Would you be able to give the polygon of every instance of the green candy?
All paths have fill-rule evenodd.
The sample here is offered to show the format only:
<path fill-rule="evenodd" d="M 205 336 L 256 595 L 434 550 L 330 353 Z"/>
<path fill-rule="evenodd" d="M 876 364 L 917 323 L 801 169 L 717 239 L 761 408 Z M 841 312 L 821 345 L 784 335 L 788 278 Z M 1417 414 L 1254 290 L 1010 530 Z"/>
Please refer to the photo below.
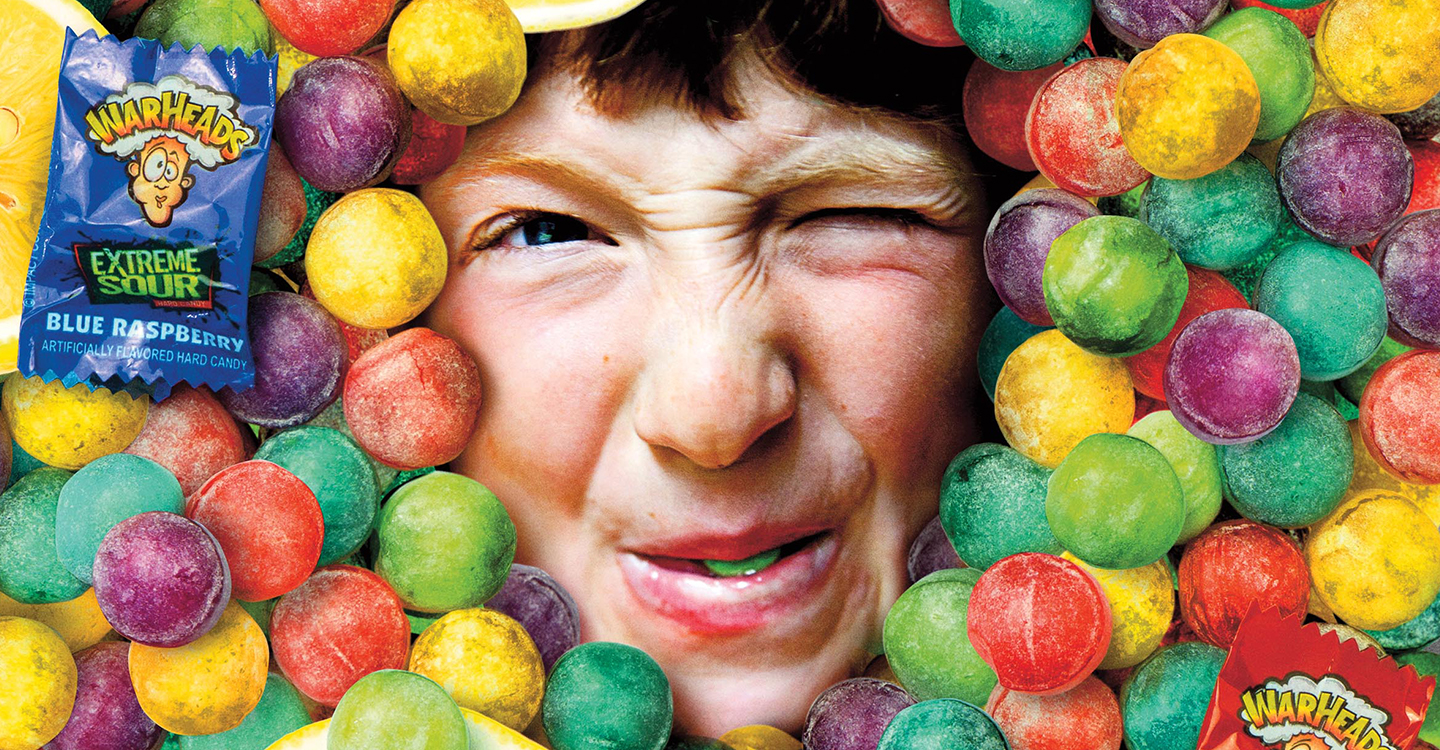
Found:
<path fill-rule="evenodd" d="M 704 560 L 703 564 L 712 573 L 721 577 L 734 577 L 753 574 L 767 568 L 779 558 L 779 549 L 775 548 L 742 560 Z"/>
<path fill-rule="evenodd" d="M 1140 206 L 1149 181 L 1140 184 L 1128 191 L 1114 196 L 1102 196 L 1097 199 L 1097 207 L 1102 214 L 1138 218 L 1140 214 Z"/>
<path fill-rule="evenodd" d="M 1037 326 L 1021 319 L 1009 307 L 1002 307 L 987 326 L 978 345 L 977 357 L 980 379 L 988 397 L 993 401 L 997 380 L 1005 360 L 1012 352 L 1033 335 L 1052 328 L 1048 326 Z"/>
<path fill-rule="evenodd" d="M 1402 344 L 1386 335 L 1377 351 L 1358 369 L 1334 382 L 1340 393 L 1352 403 L 1358 404 L 1365 387 L 1375 372 L 1380 366 L 1413 348 Z"/>
<path fill-rule="evenodd" d="M 1181 485 L 1185 507 L 1185 519 L 1177 543 L 1184 543 L 1197 536 L 1214 521 L 1221 507 L 1223 498 L 1223 480 L 1219 460 L 1214 446 L 1199 439 L 1183 427 L 1168 409 L 1149 414 L 1135 423 L 1126 434 L 1144 441 L 1161 452 L 1176 475 Z"/>
<path fill-rule="evenodd" d="M 961 700 L 938 699 L 921 701 L 902 710 L 892 718 L 881 737 L 876 750 L 1009 750 L 1009 745 L 1000 728 L 985 712 L 976 706 Z"/>
<path fill-rule="evenodd" d="M 1163 238 L 1142 221 L 1126 217 L 1101 215 L 1083 220 L 1056 238 L 1043 266 L 1042 285 L 1046 306 L 1057 326 L 1070 340 L 1090 352 L 1104 356 L 1119 357 L 1135 355 L 1161 341 L 1175 325 L 1188 290 L 1188 278 L 1182 261 Z"/>
<path fill-rule="evenodd" d="M 506 581 L 515 552 L 517 532 L 503 505 L 488 489 L 471 478 L 448 472 L 435 472 L 405 484 L 397 490 L 382 510 L 378 525 L 378 547 L 373 570 L 393 587 L 407 608 L 420 612 L 443 612 L 479 606 L 496 594 Z"/>
<path fill-rule="evenodd" d="M 1120 695 L 1124 737 L 1129 750 L 1192 750 L 1196 747 L 1212 693 L 1227 655 L 1227 651 L 1199 642 L 1187 642 L 1169 646 L 1157 652 L 1139 666 L 1124 683 Z"/>
<path fill-rule="evenodd" d="M 555 750 L 661 750 L 670 736 L 673 720 L 673 700 L 668 680 L 660 666 L 640 649 L 618 643 L 597 641 L 583 644 L 565 653 L 553 666 L 542 701 L 541 718 L 547 736 Z"/>
<path fill-rule="evenodd" d="M 1314 95 L 1315 73 L 1308 40 L 1294 22 L 1270 10 L 1250 7 L 1238 9 L 1222 17 L 1202 34 L 1220 42 L 1241 56 L 1252 73 L 1260 93 L 1261 111 L 1254 139 L 1258 142 L 1270 141 L 1285 135 L 1303 119 Z"/>
<path fill-rule="evenodd" d="M 1388 324 L 1385 297 L 1379 278 L 1370 266 L 1347 250 L 1313 241 L 1294 242 L 1280 252 L 1265 269 L 1255 288 L 1253 308 L 1277 321 L 1291 336 L 1297 349 L 1303 378 L 1310 380 L 1334 380 L 1356 371 L 1376 352 L 1384 338 Z"/>
<path fill-rule="evenodd" d="M 392 669 L 373 672 L 361 678 L 345 693 L 336 708 L 328 728 L 327 750 L 465 750 L 469 747 L 468 732 L 464 718 L 458 706 L 443 687 L 426 677 L 410 672 Z"/>
<path fill-rule="evenodd" d="M 251 0 L 155 0 L 144 12 L 134 30 L 135 37 L 159 40 L 166 47 L 178 43 L 188 49 L 198 44 L 207 50 L 223 48 L 227 51 L 241 50 L 249 55 L 262 50 L 267 57 L 274 54 L 274 41 L 267 18 L 257 4 Z"/>
<path fill-rule="evenodd" d="M 306 199 L 307 205 L 305 218 L 295 235 L 285 247 L 275 255 L 256 265 L 262 268 L 271 269 L 279 268 L 298 261 L 303 258 L 306 245 L 316 223 L 325 210 L 339 200 L 342 194 L 322 191 L 312 186 L 302 178 L 302 186 Z"/>
<path fill-rule="evenodd" d="M 1002 558 L 1022 552 L 1040 552 L 1059 555 L 1064 549 L 1052 532 L 1045 516 L 1045 503 L 1050 471 L 1007 446 L 982 442 L 963 451 L 949 464 L 942 481 L 939 513 L 942 526 L 961 560 L 971 567 L 983 570 Z"/>
<path fill-rule="evenodd" d="M 1428 652 L 1421 651 L 1394 655 L 1395 660 L 1401 665 L 1413 667 L 1420 676 L 1433 676 L 1440 682 L 1440 655 Z M 1426 719 L 1419 732 L 1419 739 L 1430 744 L 1440 743 L 1440 690 L 1437 690 L 1430 702 Z"/>
<path fill-rule="evenodd" d="M 1369 635 L 1382 647 L 1388 651 L 1395 652 L 1423 648 L 1440 638 L 1440 595 L 1427 608 L 1414 618 L 1392 629 L 1381 631 L 1370 630 L 1364 631 Z"/>
<path fill-rule="evenodd" d="M 1309 393 L 1300 392 L 1281 423 L 1270 433 L 1252 442 L 1233 445 L 1221 445 L 1217 449 L 1225 479 L 1225 495 L 1235 509 L 1248 519 L 1283 528 L 1300 528 L 1317 522 L 1330 514 L 1342 499 L 1353 477 L 1354 451 L 1347 425 L 1334 408 Z"/>
<path fill-rule="evenodd" d="M 217 734 L 179 737 L 180 750 L 264 750 L 280 738 L 312 722 L 297 690 L 280 675 L 272 673 L 267 675 L 265 687 L 260 701 L 238 727 Z"/>
<path fill-rule="evenodd" d="M 953 26 L 967 46 L 980 58 L 1000 69 L 1011 71 L 1033 70 L 1047 66 L 1066 58 L 1083 40 L 1089 28 L 1091 17 L 1091 2 L 1071 0 L 949 0 Z"/>
<path fill-rule="evenodd" d="M 28 473 L 0 496 L 0 592 L 23 604 L 46 604 L 71 600 L 85 593 L 88 586 L 70 573 L 58 558 L 55 544 L 56 516 L 61 490 L 72 473 L 58 468 L 43 467 Z"/>
<path fill-rule="evenodd" d="M 917 699 L 952 698 L 983 704 L 997 683 L 997 675 L 980 657 L 971 644 L 967 632 L 969 598 L 982 572 L 973 568 L 939 570 L 926 576 L 904 591 L 886 615 L 883 631 L 884 647 L 889 665 L 905 689 Z"/>
<path fill-rule="evenodd" d="M 74 473 L 61 489 L 56 511 L 55 544 L 60 561 L 71 574 L 87 584 L 92 583 L 93 562 L 104 537 L 117 523 L 144 512 L 163 511 L 183 515 L 185 499 L 177 479 L 166 469 L 154 461 L 130 454 L 121 453 L 102 456 Z"/>
<path fill-rule="evenodd" d="M 273 611 L 278 603 L 279 597 L 255 602 L 248 602 L 236 599 L 235 602 L 246 611 L 261 629 L 268 641 L 270 637 L 270 622 Z"/>
<path fill-rule="evenodd" d="M 12 457 L 9 476 L 6 484 L 7 488 L 13 485 L 21 478 L 30 472 L 47 465 L 32 456 L 11 439 Z"/>
<path fill-rule="evenodd" d="M 1169 243 L 1184 262 L 1209 269 L 1228 270 L 1244 266 L 1263 253 L 1276 237 L 1287 218 L 1275 180 L 1264 164 L 1250 154 L 1242 154 L 1236 160 L 1214 172 L 1196 179 L 1178 180 L 1153 177 L 1141 201 L 1140 218 Z"/>
<path fill-rule="evenodd" d="M 1185 522 L 1185 506 L 1180 482 L 1163 453 L 1138 438 L 1101 432 L 1083 439 L 1065 458 L 1049 480 L 1046 502 L 1046 516 L 1057 540 L 1074 555 L 1089 564 L 1106 569 L 1131 569 L 1158 561 L 1176 542 Z"/>
<path fill-rule="evenodd" d="M 376 480 L 367 457 L 354 441 L 337 430 L 316 426 L 301 426 L 273 435 L 261 445 L 253 458 L 272 462 L 296 475 L 315 495 L 321 510 L 325 528 L 325 534 L 318 566 L 331 564 L 356 552 L 371 534 L 380 503 Z"/>

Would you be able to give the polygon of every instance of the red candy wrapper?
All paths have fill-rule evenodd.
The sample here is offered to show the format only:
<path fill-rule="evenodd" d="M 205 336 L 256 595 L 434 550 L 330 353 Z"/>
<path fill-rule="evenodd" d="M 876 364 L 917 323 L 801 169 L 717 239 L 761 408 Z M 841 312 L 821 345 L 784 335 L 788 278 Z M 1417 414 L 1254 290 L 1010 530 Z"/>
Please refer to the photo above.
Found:
<path fill-rule="evenodd" d="M 1219 676 L 1196 750 L 1417 750 L 1424 745 L 1416 740 L 1436 684 L 1434 678 L 1420 678 L 1412 667 L 1401 668 L 1392 658 L 1380 658 L 1374 650 L 1362 651 L 1354 641 L 1342 642 L 1334 632 L 1322 634 L 1315 625 L 1302 626 L 1299 617 L 1284 617 L 1274 608 L 1261 611 L 1253 608 L 1242 623 Z"/>

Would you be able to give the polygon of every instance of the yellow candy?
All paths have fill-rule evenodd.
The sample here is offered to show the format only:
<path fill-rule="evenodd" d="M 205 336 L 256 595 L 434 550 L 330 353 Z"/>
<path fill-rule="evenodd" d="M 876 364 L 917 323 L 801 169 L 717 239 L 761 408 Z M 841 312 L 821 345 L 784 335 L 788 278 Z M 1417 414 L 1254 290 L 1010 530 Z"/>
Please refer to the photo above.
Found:
<path fill-rule="evenodd" d="M 1038 173 L 1024 184 L 1015 194 L 1018 195 L 1032 190 L 1041 189 L 1058 189 L 1057 185 L 1042 174 Z M 1094 205 L 1098 203 L 1098 197 L 1090 196 L 1080 196 Z"/>
<path fill-rule="evenodd" d="M 142 710 L 161 727 L 175 734 L 196 735 L 219 733 L 237 727 L 259 702 L 264 689 L 268 665 L 268 645 L 260 628 L 238 604 L 231 601 L 212 630 L 191 643 L 177 648 L 157 648 L 133 643 L 128 654 L 131 680 Z"/>
<path fill-rule="evenodd" d="M 1042 465 L 1053 468 L 1085 437 L 1100 432 L 1124 433 L 1131 424 L 1134 410 L 1134 394 L 1129 374 L 1122 360 L 1095 355 L 1081 349 L 1057 330 L 1049 330 L 1033 336 L 1014 351 L 1006 360 L 997 381 L 995 396 L 996 419 L 1008 443 L 1019 452 Z"/>
<path fill-rule="evenodd" d="M 1318 59 L 1314 59 L 1314 50 L 1312 46 L 1312 59 L 1315 69 L 1315 87 L 1311 102 L 1304 117 L 1307 117 L 1317 112 L 1340 107 L 1353 106 L 1339 96 L 1324 72 L 1319 66 Z M 1284 139 L 1276 139 L 1282 142 Z"/>
<path fill-rule="evenodd" d="M 518 731 L 524 730 L 538 712 L 543 694 L 545 673 L 540 654 L 530 637 L 518 622 L 497 611 L 474 608 L 451 611 L 429 626 L 415 642 L 409 661 L 409 670 L 430 678 L 445 688 L 458 705 L 476 711 Z"/>
<path fill-rule="evenodd" d="M 1123 570 L 1102 569 L 1084 563 L 1069 552 L 1063 552 L 1062 557 L 1075 563 L 1095 577 L 1111 606 L 1113 628 L 1110 643 L 1099 669 L 1122 669 L 1141 663 L 1158 647 L 1173 618 L 1175 602 L 1171 576 L 1164 562 L 1160 561 L 1138 568 Z"/>
<path fill-rule="evenodd" d="M 302 51 L 292 45 L 276 30 L 272 26 L 272 37 L 275 41 L 276 55 L 278 59 L 278 66 L 276 90 L 277 100 L 288 88 L 293 78 L 295 72 L 309 62 L 318 59 L 316 56 Z"/>
<path fill-rule="evenodd" d="M 1307 606 L 1307 614 L 1312 615 L 1328 623 L 1333 624 L 1337 621 L 1333 612 L 1324 604 L 1315 588 L 1312 580 L 1311 592 Z"/>
<path fill-rule="evenodd" d="M 1319 67 L 1341 98 L 1359 107 L 1381 113 L 1394 113 L 1412 110 L 1424 104 L 1440 92 L 1440 0 L 1332 0 L 1321 19 L 1313 42 Z"/>
<path fill-rule="evenodd" d="M 461 712 L 466 725 L 468 737 L 468 750 L 547 750 L 521 734 L 481 714 L 462 707 Z M 327 750 L 330 719 L 324 719 L 291 732 L 272 743 L 266 750 Z"/>
<path fill-rule="evenodd" d="M 1189 179 L 1204 176 L 1230 163 L 1244 151 L 1255 134 L 1260 112 L 1259 90 L 1247 65 L 1238 54 L 1219 41 L 1195 34 L 1174 34 L 1136 56 L 1120 79 L 1116 104 L 1122 139 L 1131 156 L 1145 169 L 1164 178 Z"/>
<path fill-rule="evenodd" d="M 1382 490 L 1368 490 L 1350 496 L 1328 517 L 1312 527 L 1304 549 L 1317 594 L 1335 615 L 1350 625 L 1367 630 L 1388 630 L 1411 620 L 1425 610 L 1440 593 L 1440 532 L 1424 513 L 1402 496 Z"/>
<path fill-rule="evenodd" d="M 408 193 L 390 189 L 373 188 L 351 192 L 327 209 L 317 221 L 306 248 L 305 270 L 316 299 L 340 321 L 365 329 L 386 329 L 404 324 L 423 311 L 438 295 L 445 282 L 448 259 L 444 241 L 435 222 L 419 199 Z"/>
<path fill-rule="evenodd" d="M 69 718 L 77 693 L 77 669 L 73 658 L 60 637 L 46 625 L 25 618 L 0 616 L 0 687 L 0 748 L 7 750 L 29 750 L 47 743 L 63 729 Z"/>
<path fill-rule="evenodd" d="M 78 598 L 64 602 L 33 605 L 19 603 L 0 592 L 0 616 L 24 617 L 45 624 L 57 632 L 71 652 L 77 652 L 100 642 L 111 630 L 100 609 L 93 589 L 89 589 Z"/>
<path fill-rule="evenodd" d="M 1376 489 L 1399 495 L 1411 501 L 1436 524 L 1440 527 L 1440 485 L 1415 485 L 1401 482 L 1377 463 L 1362 440 L 1358 419 L 1348 422 L 1354 453 L 1354 475 L 1348 490 L 1351 495 L 1367 490 Z"/>
<path fill-rule="evenodd" d="M 777 728 L 765 725 L 753 725 L 730 730 L 717 739 L 737 750 L 801 750 L 802 743 L 790 735 Z"/>
<path fill-rule="evenodd" d="M 124 451 L 141 431 L 148 413 L 149 397 L 132 398 L 129 394 L 111 392 L 102 388 L 92 392 L 82 383 L 66 389 L 58 379 L 45 384 L 39 377 L 23 378 L 17 375 L 6 380 L 3 391 L 3 413 L 15 441 L 28 453 L 45 464 L 75 470 L 102 456 Z"/>
<path fill-rule="evenodd" d="M 521 23 L 503 0 L 415 0 L 396 16 L 388 38 L 388 62 L 401 89 L 418 108 L 437 121 L 459 125 L 473 125 L 503 113 L 517 100 L 526 75 L 526 47 Z"/>

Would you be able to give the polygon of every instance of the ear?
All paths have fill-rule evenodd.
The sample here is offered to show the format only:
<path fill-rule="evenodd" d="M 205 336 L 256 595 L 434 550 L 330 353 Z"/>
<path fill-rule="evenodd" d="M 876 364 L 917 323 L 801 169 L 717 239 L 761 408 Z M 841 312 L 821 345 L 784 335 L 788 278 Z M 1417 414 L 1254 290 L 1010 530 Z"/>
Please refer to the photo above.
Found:
<path fill-rule="evenodd" d="M 134 178 L 138 176 L 140 171 L 140 166 L 138 161 L 130 161 L 127 166 L 127 171 L 130 177 Z"/>
<path fill-rule="evenodd" d="M 194 177 L 190 175 L 187 175 L 182 178 L 180 183 L 182 188 L 188 190 L 193 186 L 194 181 Z"/>

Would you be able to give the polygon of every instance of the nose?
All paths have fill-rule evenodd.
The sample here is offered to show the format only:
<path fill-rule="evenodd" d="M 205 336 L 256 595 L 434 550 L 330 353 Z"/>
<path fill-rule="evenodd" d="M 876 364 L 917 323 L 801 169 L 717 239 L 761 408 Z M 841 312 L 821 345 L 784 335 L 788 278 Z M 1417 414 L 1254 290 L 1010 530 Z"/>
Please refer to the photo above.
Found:
<path fill-rule="evenodd" d="M 762 437 L 793 416 L 798 401 L 794 373 L 763 304 L 704 305 L 701 295 L 680 295 L 683 299 L 661 307 L 638 383 L 634 415 L 636 433 L 648 444 L 673 450 L 697 466 L 714 470 L 737 463 Z"/>

